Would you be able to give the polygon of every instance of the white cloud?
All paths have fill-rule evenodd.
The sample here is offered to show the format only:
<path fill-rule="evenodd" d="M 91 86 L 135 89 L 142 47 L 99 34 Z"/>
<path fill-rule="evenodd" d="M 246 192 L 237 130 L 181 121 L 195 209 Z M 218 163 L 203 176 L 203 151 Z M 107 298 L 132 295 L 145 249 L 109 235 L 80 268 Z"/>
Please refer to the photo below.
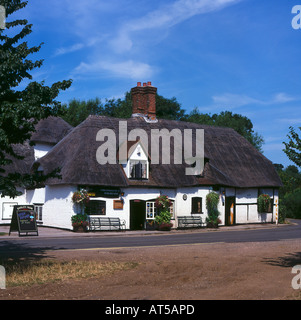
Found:
<path fill-rule="evenodd" d="M 297 100 L 296 98 L 286 95 L 288 94 L 283 93 L 279 93 L 275 95 L 274 100 L 271 101 L 271 103 L 284 103 Z"/>
<path fill-rule="evenodd" d="M 281 119 L 276 119 L 276 121 L 286 124 L 294 125 L 299 124 L 301 124 L 301 118 L 279 118 Z"/>
<path fill-rule="evenodd" d="M 75 44 L 71 46 L 67 47 L 63 47 L 59 48 L 55 51 L 54 56 L 57 56 L 65 54 L 74 52 L 82 49 L 85 45 L 82 43 L 79 43 Z"/>
<path fill-rule="evenodd" d="M 213 96 L 212 98 L 215 105 L 224 106 L 228 108 L 236 108 L 251 104 L 260 105 L 267 105 L 265 106 L 276 104 L 282 104 L 298 100 L 298 98 L 292 97 L 284 93 L 278 93 L 271 97 L 270 99 L 266 100 L 253 98 L 249 96 L 241 94 L 237 94 L 225 93 L 225 94 Z"/>
<path fill-rule="evenodd" d="M 146 78 L 152 77 L 155 71 L 155 69 L 148 64 L 131 60 L 119 62 L 106 61 L 102 60 L 101 61 L 90 63 L 91 64 L 82 62 L 79 66 L 77 66 L 74 71 L 74 74 L 79 75 L 97 74 L 100 76 L 106 74 L 112 75 L 124 78 L 129 78 L 133 79 Z"/>
<path fill-rule="evenodd" d="M 214 103 L 220 105 L 226 106 L 230 108 L 235 108 L 243 106 L 249 104 L 254 103 L 259 104 L 257 103 L 262 103 L 261 101 L 250 97 L 245 95 L 233 94 L 225 93 L 227 94 L 225 94 L 218 96 L 213 96 L 212 98 Z"/>
<path fill-rule="evenodd" d="M 163 29 L 165 30 L 190 18 L 197 15 L 207 13 L 212 11 L 219 10 L 228 5 L 234 4 L 242 0 L 177 0 L 170 4 L 166 4 L 148 13 L 140 18 L 129 21 L 121 26 L 120 30 L 116 38 L 115 38 L 110 42 L 115 51 L 122 52 L 130 50 L 133 45 L 133 34 L 136 32 L 154 29 Z"/>

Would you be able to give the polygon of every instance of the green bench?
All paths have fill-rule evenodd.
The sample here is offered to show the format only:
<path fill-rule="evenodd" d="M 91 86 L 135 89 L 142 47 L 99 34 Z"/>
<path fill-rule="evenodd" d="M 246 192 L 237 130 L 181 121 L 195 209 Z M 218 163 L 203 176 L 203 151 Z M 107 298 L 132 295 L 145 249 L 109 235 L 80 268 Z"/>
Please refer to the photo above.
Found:
<path fill-rule="evenodd" d="M 89 230 L 91 231 L 104 230 L 121 230 L 125 229 L 125 222 L 124 220 L 120 220 L 120 218 L 114 217 L 91 217 L 90 215 L 89 220 Z"/>
<path fill-rule="evenodd" d="M 199 216 L 181 216 L 179 217 L 178 218 L 178 228 L 199 227 L 202 227 L 203 225 L 202 218 Z"/>

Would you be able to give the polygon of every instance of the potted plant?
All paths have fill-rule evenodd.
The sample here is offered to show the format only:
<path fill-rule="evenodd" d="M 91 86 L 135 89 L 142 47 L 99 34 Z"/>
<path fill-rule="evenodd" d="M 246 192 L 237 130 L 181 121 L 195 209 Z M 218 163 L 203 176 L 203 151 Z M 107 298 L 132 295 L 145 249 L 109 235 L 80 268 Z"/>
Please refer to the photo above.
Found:
<path fill-rule="evenodd" d="M 210 192 L 206 197 L 206 205 L 208 212 L 208 217 L 206 217 L 206 224 L 208 228 L 218 228 L 218 226 L 221 222 L 221 220 L 219 218 L 220 213 L 219 212 L 217 207 L 219 202 L 219 196 L 218 194 L 214 192 Z"/>
<path fill-rule="evenodd" d="M 146 230 L 155 230 L 157 227 L 157 225 L 155 221 L 153 220 L 146 220 Z"/>
<path fill-rule="evenodd" d="M 265 194 L 260 194 L 257 200 L 258 206 L 258 212 L 261 213 L 266 213 L 270 211 L 271 199 L 269 195 Z"/>
<path fill-rule="evenodd" d="M 72 227 L 73 225 L 73 231 L 76 232 L 86 232 L 89 225 L 88 218 L 87 214 L 83 213 L 85 214 L 77 214 L 71 217 Z"/>
<path fill-rule="evenodd" d="M 172 226 L 173 226 L 171 222 L 171 215 L 169 211 L 169 207 L 170 207 L 172 203 L 170 199 L 169 200 L 167 195 L 162 195 L 158 197 L 157 198 L 155 202 L 155 206 L 157 209 L 157 214 L 155 218 L 155 222 L 158 226 L 158 230 L 165 231 L 170 231 Z"/>

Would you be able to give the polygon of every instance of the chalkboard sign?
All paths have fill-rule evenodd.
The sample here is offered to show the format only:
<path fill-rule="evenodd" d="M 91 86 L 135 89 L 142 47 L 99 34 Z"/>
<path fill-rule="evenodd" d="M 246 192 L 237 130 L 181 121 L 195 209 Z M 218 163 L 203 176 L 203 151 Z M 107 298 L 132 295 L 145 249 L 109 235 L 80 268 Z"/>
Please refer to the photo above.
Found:
<path fill-rule="evenodd" d="M 38 236 L 38 231 L 36 221 L 36 214 L 34 210 L 34 206 L 30 205 L 15 205 L 13 211 L 10 228 L 9 234 L 9 236 L 12 231 L 18 231 L 19 235 L 20 236 L 25 234 L 28 235 L 28 233 L 34 233 Z"/>

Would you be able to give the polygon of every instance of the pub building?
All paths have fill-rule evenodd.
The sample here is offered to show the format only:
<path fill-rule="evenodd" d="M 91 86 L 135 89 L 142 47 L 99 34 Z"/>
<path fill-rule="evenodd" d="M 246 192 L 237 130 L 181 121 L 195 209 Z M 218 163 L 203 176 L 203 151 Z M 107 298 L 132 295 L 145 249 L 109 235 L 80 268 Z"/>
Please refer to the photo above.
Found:
<path fill-rule="evenodd" d="M 170 211 L 173 227 L 177 229 L 179 217 L 201 217 L 204 222 L 208 214 L 206 206 L 206 196 L 211 192 L 216 192 L 219 196 L 218 208 L 222 225 L 275 222 L 279 188 L 282 184 L 271 161 L 269 160 L 233 129 L 172 120 L 160 119 L 156 118 L 156 97 L 157 89 L 149 82 L 140 84 L 131 89 L 132 101 L 132 117 L 125 119 L 92 115 L 76 127 L 72 127 L 61 118 L 50 117 L 39 122 L 31 139 L 36 145 L 25 144 L 14 146 L 18 153 L 24 155 L 24 160 L 15 160 L 6 170 L 13 173 L 16 169 L 24 173 L 38 170 L 47 174 L 60 167 L 61 178 L 50 178 L 45 184 L 33 189 L 20 189 L 23 194 L 13 199 L 8 197 L 0 198 L 0 224 L 10 224 L 14 205 L 33 205 L 36 212 L 38 225 L 68 229 L 72 230 L 71 217 L 81 212 L 82 208 L 72 201 L 73 193 L 82 189 L 87 190 L 90 200 L 84 210 L 91 217 L 101 217 L 120 218 L 125 224 L 125 229 L 130 230 L 146 229 L 147 224 L 155 220 L 156 212 L 155 200 L 159 195 L 166 195 L 171 201 Z M 183 146 L 185 132 L 192 132 L 192 146 L 195 154 L 197 148 L 195 135 L 198 131 L 203 132 L 204 164 L 201 171 L 196 174 L 186 174 L 189 166 L 183 157 L 181 162 L 176 156 L 178 151 L 177 146 Z M 169 132 L 170 146 L 162 142 L 166 135 L 162 135 L 159 145 L 159 162 L 151 153 L 152 132 Z M 261 193 L 270 195 L 271 204 L 266 213 L 259 212 L 257 200 Z M 112 136 L 113 142 L 106 140 L 99 136 L 107 132 Z M 164 163 L 162 155 L 168 149 L 169 163 Z M 143 134 L 135 138 L 135 133 Z M 121 127 L 124 132 L 120 134 Z"/>

